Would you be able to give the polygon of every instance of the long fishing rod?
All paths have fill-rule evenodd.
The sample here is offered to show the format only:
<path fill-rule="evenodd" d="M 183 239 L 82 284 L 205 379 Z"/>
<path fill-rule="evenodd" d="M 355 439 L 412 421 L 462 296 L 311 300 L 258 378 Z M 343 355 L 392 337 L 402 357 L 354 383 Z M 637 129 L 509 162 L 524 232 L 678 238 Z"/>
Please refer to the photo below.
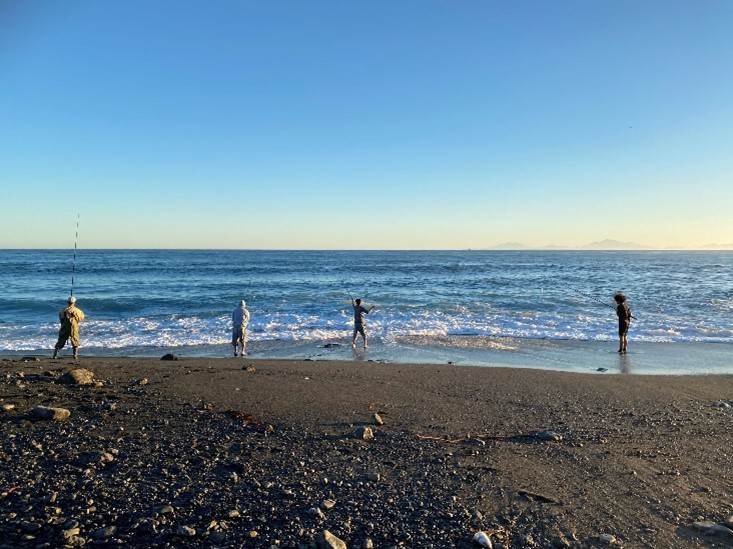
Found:
<path fill-rule="evenodd" d="M 562 283 L 557 282 L 559 285 L 569 289 L 585 297 L 595 301 L 603 305 L 616 310 L 616 307 L 595 297 L 588 294 L 582 292 L 572 287 Z M 631 314 L 631 318 L 635 320 L 639 320 L 632 315 Z"/>
<path fill-rule="evenodd" d="M 71 281 L 71 286 L 70 297 L 73 297 L 74 277 L 75 273 L 75 269 L 77 249 L 78 240 L 79 224 L 79 219 L 80 215 L 78 212 L 77 218 L 75 238 L 74 250 L 72 270 Z"/>

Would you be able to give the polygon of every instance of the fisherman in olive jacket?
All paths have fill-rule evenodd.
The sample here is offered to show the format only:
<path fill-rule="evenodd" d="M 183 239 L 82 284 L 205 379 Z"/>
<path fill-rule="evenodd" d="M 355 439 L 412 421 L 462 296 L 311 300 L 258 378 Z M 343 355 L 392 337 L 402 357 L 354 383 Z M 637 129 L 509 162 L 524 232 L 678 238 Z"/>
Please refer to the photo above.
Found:
<path fill-rule="evenodd" d="M 57 358 L 58 353 L 66 344 L 70 338 L 73 350 L 73 357 L 78 359 L 78 349 L 80 345 L 79 334 L 79 325 L 84 319 L 84 312 L 76 306 L 76 299 L 72 295 L 68 300 L 68 306 L 59 312 L 60 327 L 58 336 L 58 340 L 55 346 L 53 358 Z"/>

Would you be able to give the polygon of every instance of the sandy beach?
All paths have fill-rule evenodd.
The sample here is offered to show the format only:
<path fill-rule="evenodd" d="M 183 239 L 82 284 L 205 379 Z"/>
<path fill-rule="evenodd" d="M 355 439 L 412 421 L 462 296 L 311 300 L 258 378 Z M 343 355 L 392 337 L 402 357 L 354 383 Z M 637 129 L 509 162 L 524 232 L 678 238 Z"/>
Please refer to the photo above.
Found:
<path fill-rule="evenodd" d="M 137 547 L 475 547 L 474 534 L 484 531 L 495 547 L 733 547 L 733 486 L 733 376 L 612 376 L 520 369 L 334 361 L 185 358 L 175 361 L 141 358 L 21 359 L 9 356 L 0 362 L 0 429 L 2 433 L 0 480 L 0 547 L 114 546 Z M 40 419 L 36 406 L 67 409 L 71 416 L 61 421 Z M 93 379 L 70 379 L 68 373 L 81 368 L 93 372 Z"/>

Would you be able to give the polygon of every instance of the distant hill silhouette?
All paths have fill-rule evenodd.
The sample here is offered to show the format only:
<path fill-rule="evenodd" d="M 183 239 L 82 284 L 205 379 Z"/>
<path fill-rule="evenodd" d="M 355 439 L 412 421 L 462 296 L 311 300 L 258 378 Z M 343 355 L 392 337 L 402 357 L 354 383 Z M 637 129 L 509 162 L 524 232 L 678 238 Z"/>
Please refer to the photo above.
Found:
<path fill-rule="evenodd" d="M 623 242 L 610 239 L 606 239 L 601 241 L 590 243 L 580 247 L 580 249 L 595 250 L 638 250 L 651 249 L 650 247 L 631 242 Z"/>

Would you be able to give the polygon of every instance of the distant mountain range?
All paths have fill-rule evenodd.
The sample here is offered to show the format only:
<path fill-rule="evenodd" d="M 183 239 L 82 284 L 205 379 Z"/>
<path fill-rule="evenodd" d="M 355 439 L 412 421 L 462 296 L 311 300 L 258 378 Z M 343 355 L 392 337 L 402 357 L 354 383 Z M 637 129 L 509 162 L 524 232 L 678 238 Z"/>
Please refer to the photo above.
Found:
<path fill-rule="evenodd" d="M 580 246 L 565 246 L 550 244 L 543 246 L 528 246 L 524 244 L 513 242 L 507 242 L 488 248 L 494 250 L 632 250 L 721 250 L 733 250 L 733 243 L 725 244 L 712 244 L 704 245 L 692 248 L 688 247 L 676 247 L 656 248 L 632 242 L 626 242 L 609 239 L 590 243 Z"/>

